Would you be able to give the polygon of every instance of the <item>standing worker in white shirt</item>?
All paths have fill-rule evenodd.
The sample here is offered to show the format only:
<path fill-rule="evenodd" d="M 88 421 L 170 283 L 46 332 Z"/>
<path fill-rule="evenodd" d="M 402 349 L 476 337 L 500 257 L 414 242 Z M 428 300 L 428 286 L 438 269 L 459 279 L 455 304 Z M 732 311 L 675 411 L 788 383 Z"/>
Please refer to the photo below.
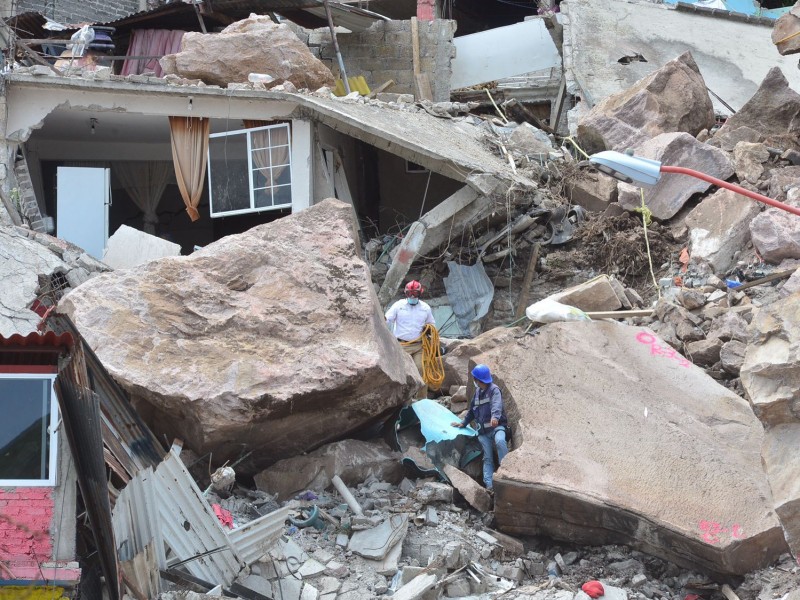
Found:
<path fill-rule="evenodd" d="M 438 334 L 435 328 L 435 321 L 430 306 L 420 298 L 424 290 L 421 284 L 414 279 L 405 286 L 405 298 L 394 303 L 387 311 L 385 315 L 388 326 L 402 346 L 405 352 L 411 356 L 421 376 L 425 379 L 425 370 L 423 366 L 423 353 L 424 341 L 435 341 L 437 355 L 438 353 Z M 432 383 L 430 377 L 425 381 L 428 386 Z M 427 392 L 423 386 L 421 393 Z M 426 393 L 422 397 L 427 397 Z"/>

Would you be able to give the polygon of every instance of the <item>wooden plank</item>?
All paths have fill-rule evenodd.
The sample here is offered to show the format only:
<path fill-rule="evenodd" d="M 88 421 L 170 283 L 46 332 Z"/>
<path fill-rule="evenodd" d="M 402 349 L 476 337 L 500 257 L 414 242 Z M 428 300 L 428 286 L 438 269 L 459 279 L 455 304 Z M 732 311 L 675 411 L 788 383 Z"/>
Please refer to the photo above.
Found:
<path fill-rule="evenodd" d="M 412 55 L 414 86 L 414 94 L 416 100 L 432 100 L 433 97 L 429 75 L 421 72 L 420 57 L 420 50 L 418 22 L 416 17 L 411 17 Z"/>
<path fill-rule="evenodd" d="M 56 74 L 63 77 L 63 73 L 55 67 L 40 57 L 39 55 L 23 42 L 17 39 L 17 43 L 26 54 L 33 60 L 39 64 L 45 66 L 49 68 Z"/>
<path fill-rule="evenodd" d="M 776 273 L 754 280 L 732 289 L 735 291 L 741 291 L 756 286 L 790 277 L 797 269 L 792 269 Z"/>
<path fill-rule="evenodd" d="M 413 73 L 415 77 L 420 73 L 419 46 L 419 38 L 417 17 L 413 16 L 411 18 L 412 63 L 413 67 Z"/>
<path fill-rule="evenodd" d="M 649 317 L 653 315 L 654 311 L 653 309 L 646 309 L 642 310 L 629 310 L 607 311 L 585 312 L 591 319 L 608 319 L 644 317 Z"/>
<path fill-rule="evenodd" d="M 514 318 L 519 319 L 525 315 L 525 310 L 528 304 L 529 290 L 535 272 L 539 257 L 541 245 L 537 242 L 533 248 L 529 262 L 527 266 L 521 290 L 518 299 L 518 305 Z"/>
<path fill-rule="evenodd" d="M 378 94 L 383 92 L 387 89 L 395 85 L 395 81 L 393 79 L 389 79 L 389 80 L 380 85 L 379 87 L 369 93 L 368 98 L 375 98 Z"/>
<path fill-rule="evenodd" d="M 728 600 L 741 600 L 738 596 L 728 584 L 723 584 L 720 591 Z"/>

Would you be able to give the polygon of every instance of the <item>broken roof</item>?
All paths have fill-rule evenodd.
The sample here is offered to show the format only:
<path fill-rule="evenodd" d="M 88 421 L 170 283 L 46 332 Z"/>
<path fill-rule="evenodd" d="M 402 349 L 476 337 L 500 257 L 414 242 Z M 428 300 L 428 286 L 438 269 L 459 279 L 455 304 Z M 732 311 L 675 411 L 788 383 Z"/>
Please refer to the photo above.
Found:
<path fill-rule="evenodd" d="M 384 103 L 325 98 L 312 95 L 269 91 L 223 89 L 213 86 L 172 86 L 161 80 L 148 85 L 126 81 L 93 81 L 77 78 L 40 77 L 18 74 L 5 76 L 9 87 L 9 104 L 19 101 L 13 91 L 35 90 L 37 98 L 43 101 L 42 89 L 58 90 L 58 95 L 43 95 L 52 99 L 52 109 L 40 107 L 42 117 L 61 105 L 73 107 L 77 110 L 97 110 L 102 96 L 113 94 L 115 106 L 127 106 L 130 114 L 152 114 L 154 105 L 168 114 L 169 103 L 153 103 L 152 99 L 158 95 L 165 99 L 193 97 L 218 98 L 225 103 L 225 112 L 232 118 L 254 118 L 252 110 L 268 115 L 267 102 L 295 108 L 291 115 L 319 122 L 352 137 L 413 162 L 452 179 L 475 185 L 479 175 L 488 174 L 507 185 L 514 184 L 523 190 L 535 190 L 538 184 L 513 172 L 507 162 L 493 152 L 482 138 L 481 130 L 462 119 L 438 118 L 424 111 L 393 108 Z M 238 114 L 236 100 L 241 100 L 242 104 L 250 112 Z M 487 195 L 493 191 L 489 181 L 489 188 L 481 187 L 480 192 Z M 11 117 L 8 124 L 9 131 L 18 126 Z M 138 111 L 134 105 L 141 100 L 143 108 Z M 27 126 L 37 127 L 35 122 Z"/>

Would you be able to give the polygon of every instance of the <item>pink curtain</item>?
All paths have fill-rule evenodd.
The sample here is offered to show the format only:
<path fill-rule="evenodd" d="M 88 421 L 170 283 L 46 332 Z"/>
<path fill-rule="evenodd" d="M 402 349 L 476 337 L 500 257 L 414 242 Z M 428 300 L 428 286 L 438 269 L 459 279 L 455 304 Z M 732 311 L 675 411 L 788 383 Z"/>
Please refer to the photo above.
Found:
<path fill-rule="evenodd" d="M 176 30 L 167 30 L 150 29 L 146 30 L 133 30 L 126 56 L 154 56 L 161 57 L 179 52 L 184 31 Z M 163 72 L 157 58 L 149 59 L 126 59 L 122 68 L 121 75 L 152 73 L 157 77 L 163 77 Z"/>

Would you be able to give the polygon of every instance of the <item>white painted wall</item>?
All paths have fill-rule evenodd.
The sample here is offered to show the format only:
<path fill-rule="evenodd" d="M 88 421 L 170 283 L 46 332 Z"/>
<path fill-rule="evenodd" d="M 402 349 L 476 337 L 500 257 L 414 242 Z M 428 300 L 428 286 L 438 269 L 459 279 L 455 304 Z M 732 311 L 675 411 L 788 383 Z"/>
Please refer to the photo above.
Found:
<path fill-rule="evenodd" d="M 452 63 L 451 90 L 495 80 L 561 66 L 561 57 L 546 27 L 543 19 L 536 18 L 509 26 L 501 27 L 478 33 L 455 38 L 456 56 Z"/>

